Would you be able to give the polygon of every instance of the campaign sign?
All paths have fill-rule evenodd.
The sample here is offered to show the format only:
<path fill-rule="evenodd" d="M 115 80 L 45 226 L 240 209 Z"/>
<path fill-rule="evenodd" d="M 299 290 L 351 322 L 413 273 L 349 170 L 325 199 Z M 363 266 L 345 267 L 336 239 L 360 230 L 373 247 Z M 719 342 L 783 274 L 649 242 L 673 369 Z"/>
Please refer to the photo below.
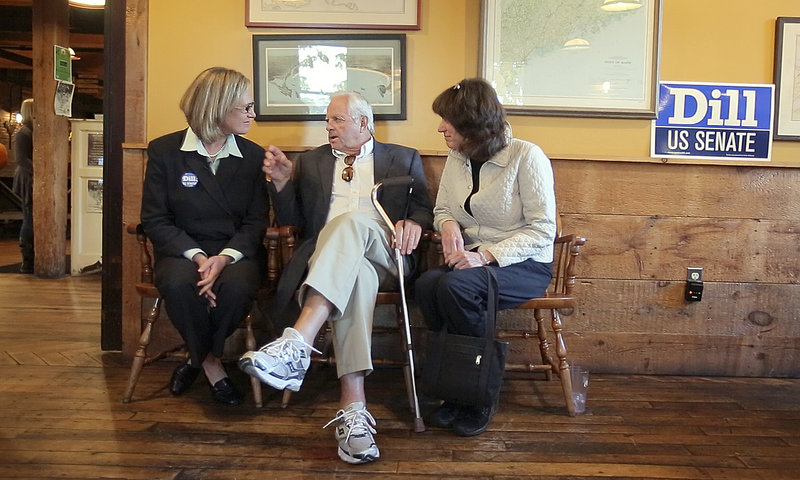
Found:
<path fill-rule="evenodd" d="M 652 123 L 651 146 L 651 157 L 744 160 L 769 160 L 771 155 L 773 120 L 773 105 L 774 85 L 689 83 L 660 82 L 656 118 Z"/>

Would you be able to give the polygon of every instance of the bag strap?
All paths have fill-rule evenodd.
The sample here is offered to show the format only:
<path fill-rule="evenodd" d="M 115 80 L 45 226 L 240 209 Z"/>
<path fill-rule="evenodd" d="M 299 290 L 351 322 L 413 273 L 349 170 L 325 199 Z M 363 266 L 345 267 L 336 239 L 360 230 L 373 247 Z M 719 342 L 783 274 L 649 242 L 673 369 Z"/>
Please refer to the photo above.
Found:
<path fill-rule="evenodd" d="M 495 329 L 497 312 L 499 307 L 499 295 L 496 275 L 492 267 L 487 266 L 482 268 L 486 271 L 488 279 L 487 286 L 487 301 L 485 318 L 486 318 L 484 337 L 489 341 L 493 341 Z M 443 325 L 440 331 L 440 335 L 446 335 L 447 331 L 447 326 Z"/>
<path fill-rule="evenodd" d="M 488 266 L 484 268 L 487 273 L 488 279 L 486 314 L 485 333 L 486 340 L 493 340 L 494 336 L 497 312 L 499 307 L 499 295 L 496 275 L 493 268 Z"/>
<path fill-rule="evenodd" d="M 487 395 L 490 390 L 489 383 L 489 377 L 498 374 L 497 369 L 500 369 L 499 375 L 502 377 L 503 364 L 497 365 L 495 356 L 499 353 L 495 338 L 495 326 L 499 300 L 497 279 L 493 267 L 484 267 L 488 276 L 488 281 L 486 315 L 484 345 L 484 349 L 480 369 L 479 390 L 483 392 Z M 490 400 L 496 403 L 496 398 Z"/>

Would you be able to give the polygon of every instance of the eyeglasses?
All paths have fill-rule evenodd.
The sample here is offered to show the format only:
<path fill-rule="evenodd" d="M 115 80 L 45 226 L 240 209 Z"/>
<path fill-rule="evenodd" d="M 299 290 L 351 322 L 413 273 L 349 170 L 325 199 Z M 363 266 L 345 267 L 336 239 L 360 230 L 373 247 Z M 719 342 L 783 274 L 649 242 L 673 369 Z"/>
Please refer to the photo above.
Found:
<path fill-rule="evenodd" d="M 344 161 L 346 165 L 342 172 L 341 177 L 345 182 L 349 182 L 353 179 L 354 175 L 354 170 L 352 166 L 355 160 L 355 156 L 352 155 L 345 157 Z"/>
<path fill-rule="evenodd" d="M 243 112 L 247 114 L 251 114 L 254 113 L 254 102 L 252 102 L 247 104 L 243 107 L 232 107 L 235 109 Z"/>

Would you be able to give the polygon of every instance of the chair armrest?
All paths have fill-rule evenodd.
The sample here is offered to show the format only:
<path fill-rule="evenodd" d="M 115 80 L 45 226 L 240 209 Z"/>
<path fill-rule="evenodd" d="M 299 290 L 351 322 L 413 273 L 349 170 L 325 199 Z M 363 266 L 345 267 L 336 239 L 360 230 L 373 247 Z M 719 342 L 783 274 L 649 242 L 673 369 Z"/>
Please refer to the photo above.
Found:
<path fill-rule="evenodd" d="M 293 255 L 297 240 L 297 227 L 289 225 L 290 226 L 272 227 L 268 227 L 265 236 L 264 243 L 268 253 L 267 268 L 267 285 L 272 288 L 276 287 L 282 271 L 286 266 Z"/>
<path fill-rule="evenodd" d="M 582 247 L 586 243 L 586 238 L 573 234 L 556 236 L 554 243 L 553 282 L 548 290 L 553 295 L 571 296 L 575 281 L 575 263 Z M 427 257 L 429 269 L 444 264 L 441 243 L 441 232 L 427 231 L 422 234 L 429 243 Z"/>
<path fill-rule="evenodd" d="M 444 264 L 441 242 L 441 233 L 436 231 L 431 231 L 427 230 L 423 232 L 422 238 L 426 245 L 426 252 L 424 252 L 427 263 L 426 264 L 426 268 L 435 268 Z"/>
<path fill-rule="evenodd" d="M 558 236 L 554 243 L 554 258 L 553 267 L 554 271 L 553 286 L 553 292 L 569 297 L 571 297 L 576 277 L 574 271 L 576 261 L 582 247 L 586 241 L 587 238 L 573 234 Z"/>
<path fill-rule="evenodd" d="M 153 283 L 153 276 L 152 257 L 148 243 L 148 239 L 141 224 L 137 223 L 138 224 L 128 224 L 126 228 L 127 233 L 135 235 L 140 248 L 140 281 L 143 283 Z"/>

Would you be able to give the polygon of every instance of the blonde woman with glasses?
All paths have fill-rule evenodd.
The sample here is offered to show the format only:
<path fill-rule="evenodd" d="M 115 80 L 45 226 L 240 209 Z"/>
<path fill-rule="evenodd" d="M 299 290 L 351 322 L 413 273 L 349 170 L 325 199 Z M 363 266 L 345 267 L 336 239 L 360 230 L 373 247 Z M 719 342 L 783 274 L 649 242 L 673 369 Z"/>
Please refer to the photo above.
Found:
<path fill-rule="evenodd" d="M 200 73 L 183 95 L 180 105 L 189 127 L 156 139 L 149 144 L 141 211 L 142 226 L 153 244 L 156 257 L 154 283 L 163 297 L 167 314 L 187 344 L 189 361 L 176 367 L 169 384 L 172 395 L 181 395 L 191 386 L 202 370 L 207 378 L 213 400 L 226 405 L 239 405 L 243 396 L 230 380 L 221 362 L 225 339 L 235 330 L 249 310 L 260 281 L 266 255 L 262 245 L 267 219 L 267 195 L 261 166 L 266 152 L 260 146 L 240 136 L 247 133 L 255 116 L 249 80 L 239 72 L 215 66 Z"/>

